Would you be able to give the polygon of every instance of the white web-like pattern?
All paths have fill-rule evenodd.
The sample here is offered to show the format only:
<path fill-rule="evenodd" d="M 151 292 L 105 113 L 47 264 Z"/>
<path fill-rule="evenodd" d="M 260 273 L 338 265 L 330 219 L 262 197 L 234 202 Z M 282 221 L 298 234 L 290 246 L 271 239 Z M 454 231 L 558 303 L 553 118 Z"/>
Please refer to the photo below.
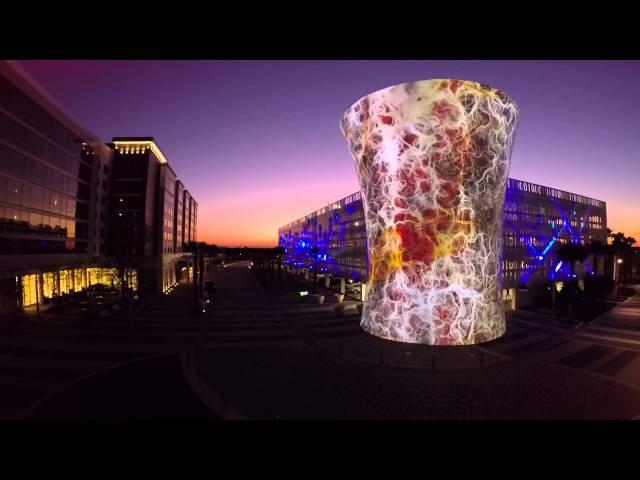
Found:
<path fill-rule="evenodd" d="M 454 80 L 428 80 L 391 87 L 366 96 L 347 110 L 342 119 L 341 128 L 350 145 L 362 191 L 367 230 L 370 268 L 362 325 L 365 330 L 379 337 L 414 343 L 457 345 L 477 343 L 493 339 L 505 333 L 505 323 L 501 300 L 502 217 L 511 148 L 519 114 L 515 102 L 497 90 L 474 82 Z"/>

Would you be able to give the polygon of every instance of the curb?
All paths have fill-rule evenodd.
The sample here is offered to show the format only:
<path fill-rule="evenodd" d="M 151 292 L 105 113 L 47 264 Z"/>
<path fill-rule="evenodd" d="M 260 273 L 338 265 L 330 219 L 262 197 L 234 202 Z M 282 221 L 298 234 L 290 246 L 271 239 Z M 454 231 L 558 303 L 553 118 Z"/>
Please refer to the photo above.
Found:
<path fill-rule="evenodd" d="M 201 381 L 195 366 L 195 359 L 192 352 L 188 351 L 181 354 L 181 363 L 184 378 L 198 398 L 216 415 L 225 420 L 248 420 L 249 418 L 239 412 L 228 404 L 227 399 L 210 389 L 205 381 Z"/>
<path fill-rule="evenodd" d="M 105 373 L 127 365 L 148 360 L 158 357 L 172 355 L 181 352 L 177 351 L 169 351 L 136 358 L 121 362 L 115 364 L 99 370 L 82 375 L 70 381 L 63 384 L 33 403 L 21 414 L 16 418 L 23 420 L 29 419 L 42 405 L 65 390 L 91 377 Z"/>

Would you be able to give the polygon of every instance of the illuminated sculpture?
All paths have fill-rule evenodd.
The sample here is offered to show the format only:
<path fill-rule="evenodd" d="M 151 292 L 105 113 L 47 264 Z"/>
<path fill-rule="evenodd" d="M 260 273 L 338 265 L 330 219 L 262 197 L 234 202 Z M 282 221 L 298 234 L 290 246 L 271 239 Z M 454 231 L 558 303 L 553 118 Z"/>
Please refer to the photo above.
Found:
<path fill-rule="evenodd" d="M 503 335 L 506 328 L 501 296 L 502 272 L 502 230 L 504 202 L 512 143 L 517 124 L 518 112 L 516 104 L 501 91 L 475 82 L 456 80 L 426 80 L 389 87 L 364 97 L 346 110 L 341 122 L 341 129 L 350 146 L 362 192 L 368 240 L 369 275 L 361 326 L 370 334 L 395 341 L 441 345 L 464 345 L 489 341 Z"/>

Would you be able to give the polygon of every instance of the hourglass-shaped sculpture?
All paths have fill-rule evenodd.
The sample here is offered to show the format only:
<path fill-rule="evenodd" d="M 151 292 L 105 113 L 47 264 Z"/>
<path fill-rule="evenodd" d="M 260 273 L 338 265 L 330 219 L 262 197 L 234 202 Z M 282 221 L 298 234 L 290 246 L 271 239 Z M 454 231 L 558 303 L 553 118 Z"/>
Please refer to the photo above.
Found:
<path fill-rule="evenodd" d="M 503 211 L 512 144 L 517 124 L 518 110 L 514 101 L 498 90 L 476 82 L 459 80 L 425 80 L 393 86 L 365 96 L 350 107 L 343 115 L 341 129 L 349 144 L 362 192 L 368 242 L 369 274 L 361 325 L 364 330 L 376 336 L 397 341 L 438 345 L 465 345 L 489 341 L 503 335 L 506 329 L 502 300 L 502 235 Z"/>

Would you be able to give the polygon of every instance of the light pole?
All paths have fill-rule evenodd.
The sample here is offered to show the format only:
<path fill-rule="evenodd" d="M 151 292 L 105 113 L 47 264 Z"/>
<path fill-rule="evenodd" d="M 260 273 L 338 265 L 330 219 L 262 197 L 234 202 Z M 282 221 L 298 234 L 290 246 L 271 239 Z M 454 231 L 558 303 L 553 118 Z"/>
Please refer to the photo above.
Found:
<path fill-rule="evenodd" d="M 619 275 L 617 265 L 623 264 L 623 260 L 621 258 L 617 258 L 617 260 L 614 256 L 614 269 L 613 271 L 614 283 L 615 299 L 619 298 L 619 294 L 618 277 Z"/>

